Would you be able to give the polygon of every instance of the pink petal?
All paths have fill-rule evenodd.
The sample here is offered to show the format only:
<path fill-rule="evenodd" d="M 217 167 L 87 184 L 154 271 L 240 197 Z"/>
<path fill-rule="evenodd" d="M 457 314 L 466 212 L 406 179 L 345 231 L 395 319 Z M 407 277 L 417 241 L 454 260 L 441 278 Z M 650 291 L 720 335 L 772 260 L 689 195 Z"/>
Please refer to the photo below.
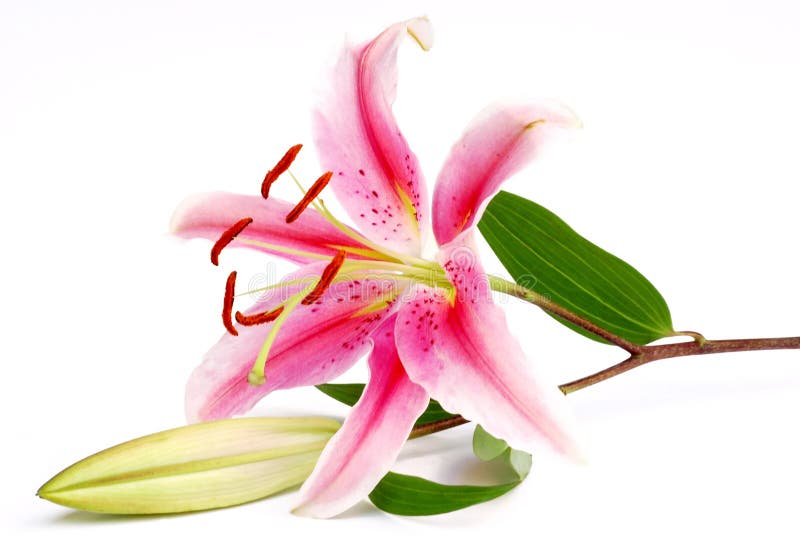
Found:
<path fill-rule="evenodd" d="M 558 103 L 541 103 L 530 105 L 503 105 L 490 107 L 481 112 L 470 124 L 462 137 L 453 147 L 437 180 L 433 200 L 433 229 L 438 243 L 442 245 L 452 241 L 457 235 L 471 227 L 479 220 L 488 202 L 504 181 L 520 170 L 537 155 L 546 143 L 566 129 L 580 127 L 580 122 L 570 110 Z"/>
<path fill-rule="evenodd" d="M 364 309 L 377 303 L 394 299 L 395 284 L 388 281 L 355 280 L 333 284 L 315 304 L 298 306 L 290 315 L 279 332 L 270 350 L 265 369 L 266 382 L 257 388 L 248 384 L 247 377 L 273 323 L 245 327 L 237 324 L 238 337 L 225 334 L 209 351 L 190 377 L 186 389 L 186 414 L 190 422 L 214 420 L 245 413 L 262 398 L 274 390 L 325 383 L 340 375 L 369 350 L 369 336 L 393 310 L 393 305 L 364 314 Z M 256 305 L 248 310 L 246 314 L 274 309 L 306 284 L 272 290 Z M 304 267 L 290 276 L 293 281 L 322 273 L 326 263 L 316 263 Z"/>
<path fill-rule="evenodd" d="M 515 448 L 531 452 L 544 445 L 570 457 L 577 457 L 579 453 L 572 437 L 572 420 L 564 396 L 555 384 L 544 378 L 528 361 L 518 343 L 509 332 L 503 311 L 493 303 L 488 280 L 471 243 L 472 235 L 469 231 L 441 250 L 439 258 L 456 290 L 455 302 L 451 305 L 444 290 L 419 286 L 410 302 L 404 302 L 398 314 L 396 337 L 399 355 L 411 380 L 420 385 L 447 410 L 460 413 L 468 419 L 478 422 L 495 437 L 503 439 Z"/>
<path fill-rule="evenodd" d="M 242 218 L 250 217 L 255 220 L 229 245 L 267 251 L 264 248 L 243 242 L 242 239 L 250 239 L 303 252 L 333 256 L 339 246 L 363 248 L 361 244 L 337 230 L 319 213 L 310 209 L 302 214 L 298 220 L 291 224 L 285 223 L 285 218 L 295 205 L 275 198 L 265 200 L 261 197 L 218 192 L 190 196 L 181 203 L 172 217 L 170 229 L 172 233 L 183 238 L 204 238 L 216 241 L 222 232 Z M 320 260 L 284 251 L 268 251 L 273 255 L 285 258 L 301 265 Z"/>
<path fill-rule="evenodd" d="M 399 130 L 391 109 L 395 96 L 397 81 L 396 59 L 398 46 L 406 35 L 412 35 L 425 50 L 432 42 L 431 26 L 426 19 L 415 19 L 391 26 L 371 42 L 357 46 L 347 46 L 342 53 L 331 76 L 332 81 L 324 86 L 320 104 L 314 114 L 314 135 L 323 168 L 335 173 L 330 186 L 358 227 L 374 241 L 400 252 L 418 255 L 421 246 L 420 235 L 429 222 L 427 190 L 418 162 Z M 404 197 L 413 205 L 413 210 L 404 201 Z"/>
<path fill-rule="evenodd" d="M 301 487 L 300 502 L 294 513 L 319 518 L 327 518 L 341 513 L 368 495 L 393 465 L 416 420 L 425 409 L 429 400 L 426 392 L 408 378 L 397 354 L 394 339 L 394 315 L 373 334 L 374 348 L 369 359 L 370 379 L 360 400 L 354 407 L 341 428 L 327 444 L 312 474 Z"/>

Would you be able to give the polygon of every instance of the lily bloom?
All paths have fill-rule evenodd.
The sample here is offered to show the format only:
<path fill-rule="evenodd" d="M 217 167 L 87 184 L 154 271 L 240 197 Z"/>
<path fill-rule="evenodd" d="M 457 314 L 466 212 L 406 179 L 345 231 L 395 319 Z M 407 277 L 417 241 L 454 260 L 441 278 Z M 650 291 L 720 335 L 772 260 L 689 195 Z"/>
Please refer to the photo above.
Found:
<path fill-rule="evenodd" d="M 244 413 L 274 390 L 325 383 L 337 377 L 368 352 L 370 378 L 363 396 L 326 447 L 314 471 L 302 487 L 297 513 L 317 517 L 335 516 L 365 497 L 392 466 L 429 398 L 436 398 L 447 411 L 460 413 L 515 448 L 532 452 L 545 446 L 571 458 L 579 456 L 565 399 L 557 387 L 536 371 L 508 329 L 503 311 L 493 302 L 489 280 L 479 262 L 473 239 L 474 226 L 502 182 L 525 166 L 553 135 L 580 125 L 571 110 L 552 102 L 491 106 L 478 115 L 453 148 L 437 180 L 431 207 L 419 163 L 399 130 L 391 109 L 397 84 L 396 53 L 405 36 L 411 36 L 424 51 L 432 46 L 432 30 L 427 19 L 419 18 L 392 25 L 369 43 L 345 47 L 334 68 L 333 78 L 314 113 L 314 138 L 323 166 L 331 171 L 318 181 L 299 206 L 271 197 L 214 193 L 192 197 L 179 207 L 172 221 L 172 233 L 186 238 L 201 237 L 219 241 L 212 255 L 216 260 L 223 245 L 252 247 L 293 261 L 300 267 L 287 281 L 265 290 L 258 303 L 232 322 L 232 282 L 227 290 L 225 310 L 229 331 L 213 346 L 187 383 L 186 411 L 190 421 L 207 421 Z M 316 196 L 326 182 L 359 230 L 337 220 Z M 423 258 L 424 239 L 432 228 L 438 248 L 434 258 Z M 286 156 L 266 178 L 263 192 L 290 163 Z M 293 147 L 287 155 L 293 159 L 299 147 Z"/>

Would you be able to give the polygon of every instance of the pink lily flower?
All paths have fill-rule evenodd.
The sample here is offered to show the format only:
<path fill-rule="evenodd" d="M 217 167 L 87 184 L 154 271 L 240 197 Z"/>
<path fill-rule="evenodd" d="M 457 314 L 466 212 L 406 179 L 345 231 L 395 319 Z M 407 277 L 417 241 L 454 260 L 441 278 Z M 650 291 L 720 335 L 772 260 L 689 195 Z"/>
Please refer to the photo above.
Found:
<path fill-rule="evenodd" d="M 314 471 L 302 487 L 297 513 L 317 517 L 335 516 L 365 497 L 391 467 L 430 397 L 438 400 L 444 408 L 481 424 L 487 431 L 518 449 L 532 451 L 546 447 L 573 458 L 578 456 L 570 415 L 561 391 L 536 371 L 508 329 L 503 311 L 493 302 L 489 282 L 473 245 L 473 227 L 502 182 L 525 166 L 554 134 L 580 125 L 572 112 L 556 103 L 501 105 L 485 109 L 471 124 L 451 152 L 439 176 L 430 209 L 425 182 L 417 160 L 399 130 L 391 109 L 395 94 L 397 48 L 408 34 L 426 51 L 432 44 L 432 30 L 426 18 L 394 24 L 368 43 L 346 47 L 335 66 L 334 77 L 314 114 L 314 136 L 323 166 L 332 171 L 310 191 L 299 208 L 280 199 L 217 193 L 192 197 L 179 207 L 172 222 L 172 232 L 184 238 L 202 237 L 217 241 L 215 260 L 224 244 L 254 248 L 291 260 L 300 266 L 288 281 L 267 289 L 258 304 L 231 322 L 233 282 L 229 279 L 225 313 L 229 330 L 209 352 L 187 383 L 186 410 L 189 421 L 213 420 L 244 413 L 272 391 L 329 382 L 369 352 L 370 379 L 362 397 L 324 451 Z M 329 178 L 331 188 L 360 231 L 351 228 L 334 217 L 316 196 Z M 432 228 L 439 249 L 434 260 L 422 257 L 424 238 Z M 265 189 L 289 163 L 285 158 L 267 178 Z M 309 204 L 316 208 L 297 213 Z"/>

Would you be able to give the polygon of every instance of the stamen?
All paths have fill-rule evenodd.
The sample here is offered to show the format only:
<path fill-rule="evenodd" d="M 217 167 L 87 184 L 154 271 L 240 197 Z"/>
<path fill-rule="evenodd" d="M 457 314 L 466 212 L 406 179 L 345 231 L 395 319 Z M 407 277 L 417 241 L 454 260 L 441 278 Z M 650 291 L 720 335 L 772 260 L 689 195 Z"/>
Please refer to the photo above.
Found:
<path fill-rule="evenodd" d="M 234 326 L 232 320 L 232 312 L 234 300 L 234 294 L 237 271 L 232 271 L 227 278 L 225 292 L 222 316 L 223 323 L 227 331 L 234 336 L 238 336 L 238 332 Z"/>
<path fill-rule="evenodd" d="M 238 221 L 232 226 L 225 230 L 213 246 L 211 252 L 211 262 L 215 265 L 219 266 L 219 256 L 222 250 L 236 238 L 249 224 L 253 222 L 253 218 L 243 218 Z"/>
<path fill-rule="evenodd" d="M 284 288 L 288 286 L 295 286 L 299 284 L 304 284 L 315 283 L 319 279 L 316 277 L 305 277 L 300 279 L 294 279 L 285 281 L 271 285 L 250 290 L 240 293 L 235 297 L 242 297 L 247 295 L 258 294 L 277 288 Z"/>
<path fill-rule="evenodd" d="M 267 311 L 251 315 L 245 315 L 238 311 L 235 314 L 236 321 L 243 326 L 253 326 L 267 323 L 274 320 L 284 311 L 284 306 L 280 306 L 272 311 Z"/>
<path fill-rule="evenodd" d="M 268 171 L 262 183 L 261 189 L 261 193 L 264 199 L 268 198 L 271 186 L 291 165 L 302 147 L 302 144 L 297 144 L 290 148 L 278 162 L 272 170 Z"/>
<path fill-rule="evenodd" d="M 320 279 L 308 295 L 302 301 L 303 306 L 312 304 L 322 296 L 329 287 L 338 273 L 344 262 L 347 253 L 343 250 L 340 250 L 333 259 L 326 267 L 323 272 Z"/>
<path fill-rule="evenodd" d="M 439 265 L 434 263 L 418 258 L 398 253 L 388 248 L 379 245 L 369 240 L 340 221 L 331 213 L 325 205 L 323 200 L 319 199 L 310 203 L 321 215 L 339 231 L 373 251 L 372 254 L 376 253 L 383 257 L 374 256 L 379 259 L 399 261 L 408 265 Z M 289 174 L 293 179 L 298 188 L 305 194 L 306 190 L 297 178 L 289 170 Z M 364 249 L 351 248 L 358 255 L 368 257 Z"/>
<path fill-rule="evenodd" d="M 290 213 L 286 217 L 286 223 L 293 223 L 299 216 L 315 199 L 321 192 L 328 183 L 334 174 L 329 171 L 320 176 L 310 188 L 306 194 Z"/>

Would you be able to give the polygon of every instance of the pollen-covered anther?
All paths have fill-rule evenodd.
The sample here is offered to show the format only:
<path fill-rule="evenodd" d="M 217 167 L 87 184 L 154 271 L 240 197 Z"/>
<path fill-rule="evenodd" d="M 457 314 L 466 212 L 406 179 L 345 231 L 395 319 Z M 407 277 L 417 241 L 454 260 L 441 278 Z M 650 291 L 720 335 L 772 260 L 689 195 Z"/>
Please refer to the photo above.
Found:
<path fill-rule="evenodd" d="M 334 173 L 329 171 L 320 176 L 310 188 L 301 200 L 286 216 L 286 223 L 293 223 L 299 216 L 316 198 L 330 181 Z"/>
<path fill-rule="evenodd" d="M 219 256 L 222 250 L 236 238 L 247 226 L 253 222 L 253 218 L 242 218 L 230 227 L 226 229 L 212 247 L 211 254 L 211 262 L 218 267 L 219 264 Z"/>
<path fill-rule="evenodd" d="M 235 318 L 238 323 L 244 326 L 253 326 L 267 323 L 276 319 L 283 311 L 285 307 L 281 306 L 271 311 L 267 311 L 251 315 L 245 315 L 237 310 L 235 314 Z"/>
<path fill-rule="evenodd" d="M 238 336 L 238 332 L 233 324 L 232 315 L 236 277 L 236 271 L 232 271 L 229 275 L 226 282 L 222 316 L 223 323 L 227 331 L 234 336 Z"/>
<path fill-rule="evenodd" d="M 346 257 L 346 251 L 340 250 L 332 260 L 325 268 L 320 279 L 311 291 L 302 301 L 302 305 L 311 305 L 321 297 L 329 287 L 339 271 Z"/>
<path fill-rule="evenodd" d="M 291 165 L 302 147 L 302 144 L 298 144 L 291 147 L 271 170 L 269 170 L 264 179 L 261 186 L 261 193 L 264 199 L 268 198 L 271 186 Z"/>

